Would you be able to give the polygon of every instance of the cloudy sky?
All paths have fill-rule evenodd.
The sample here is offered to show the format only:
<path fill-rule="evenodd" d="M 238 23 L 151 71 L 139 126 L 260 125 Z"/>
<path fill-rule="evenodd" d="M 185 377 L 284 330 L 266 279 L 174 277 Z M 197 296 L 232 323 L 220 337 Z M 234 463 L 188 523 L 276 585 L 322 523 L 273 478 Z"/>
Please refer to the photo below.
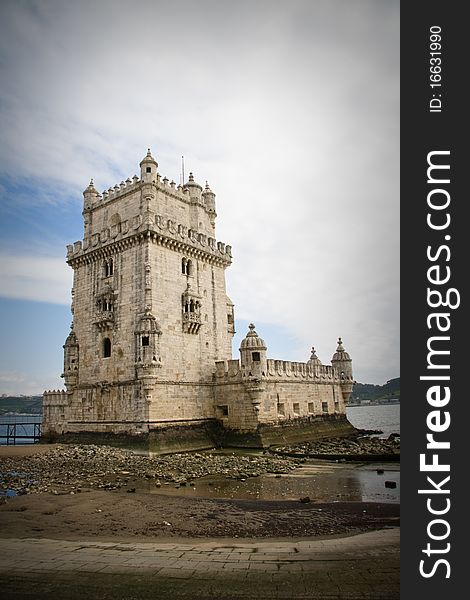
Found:
<path fill-rule="evenodd" d="M 0 7 L 0 302 L 0 393 L 37 393 L 61 386 L 62 346 L 70 326 L 71 269 L 65 264 L 65 245 L 82 238 L 82 192 L 92 176 L 101 191 L 138 172 L 138 164 L 150 146 L 162 174 L 179 182 L 181 154 L 198 182 L 208 181 L 217 195 L 217 238 L 233 246 L 234 262 L 227 272 L 227 290 L 236 307 L 237 333 L 233 346 L 235 356 L 249 321 L 255 322 L 272 358 L 305 361 L 313 344 L 323 362 L 329 362 L 339 335 L 352 356 L 356 380 L 380 384 L 399 374 L 399 0 L 179 1 L 3 0 Z"/>

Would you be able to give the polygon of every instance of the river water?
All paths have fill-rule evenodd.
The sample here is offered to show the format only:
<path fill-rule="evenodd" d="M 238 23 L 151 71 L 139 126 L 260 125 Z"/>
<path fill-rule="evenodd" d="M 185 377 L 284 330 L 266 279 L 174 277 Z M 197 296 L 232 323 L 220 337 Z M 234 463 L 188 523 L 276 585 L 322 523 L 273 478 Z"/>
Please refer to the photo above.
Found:
<path fill-rule="evenodd" d="M 362 429 L 368 429 L 381 430 L 384 432 L 379 437 L 387 438 L 391 433 L 400 433 L 400 404 L 391 404 L 389 405 L 371 405 L 347 407 L 347 416 L 350 422 L 356 427 Z"/>
<path fill-rule="evenodd" d="M 33 443 L 33 440 L 29 437 L 34 435 L 34 424 L 40 424 L 42 421 L 42 415 L 26 415 L 17 414 L 13 415 L 0 415 L 0 445 L 6 445 L 8 440 L 8 444 L 24 445 Z M 7 440 L 9 428 L 12 424 L 16 424 L 16 438 L 14 442 L 13 439 Z"/>

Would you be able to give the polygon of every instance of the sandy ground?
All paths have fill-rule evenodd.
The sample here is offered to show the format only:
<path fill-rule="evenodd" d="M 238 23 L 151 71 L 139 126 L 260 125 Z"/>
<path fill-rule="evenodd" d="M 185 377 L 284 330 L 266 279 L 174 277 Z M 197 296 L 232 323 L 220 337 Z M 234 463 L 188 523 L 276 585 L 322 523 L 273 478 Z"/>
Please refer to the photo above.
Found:
<path fill-rule="evenodd" d="M 0 536 L 16 538 L 37 537 L 60 539 L 142 540 L 213 537 L 244 538 L 273 538 L 348 535 L 399 524 L 399 506 L 395 504 L 347 502 L 317 503 L 301 503 L 297 501 L 235 500 L 195 498 L 148 493 L 136 486 L 135 494 L 120 490 L 103 491 L 83 488 L 80 493 L 53 493 L 29 494 L 0 500 Z M 0 447 L 0 457 L 21 457 L 49 451 L 54 446 L 48 445 Z"/>
<path fill-rule="evenodd" d="M 0 446 L 0 458 L 5 457 L 19 457 L 32 456 L 36 454 L 43 454 L 53 449 L 58 448 L 58 444 L 28 444 L 30 445 L 16 446 L 11 445 L 5 446 Z"/>

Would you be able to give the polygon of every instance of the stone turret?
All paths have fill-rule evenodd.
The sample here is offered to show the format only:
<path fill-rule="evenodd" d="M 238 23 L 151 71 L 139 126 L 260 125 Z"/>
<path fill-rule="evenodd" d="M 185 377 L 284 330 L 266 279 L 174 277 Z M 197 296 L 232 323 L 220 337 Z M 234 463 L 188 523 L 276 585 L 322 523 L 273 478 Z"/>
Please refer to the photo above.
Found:
<path fill-rule="evenodd" d="M 89 209 L 99 200 L 100 196 L 99 192 L 95 188 L 93 179 L 91 179 L 89 184 L 87 188 L 83 191 L 84 201 L 84 211 Z"/>
<path fill-rule="evenodd" d="M 309 360 L 307 361 L 307 365 L 313 366 L 322 365 L 322 364 L 319 358 L 317 357 L 316 352 L 314 347 L 312 347 L 311 351 L 311 355 Z"/>
<path fill-rule="evenodd" d="M 184 184 L 183 189 L 188 190 L 190 195 L 191 200 L 197 202 L 201 200 L 202 186 L 195 181 L 192 171 L 189 174 L 189 181 Z"/>
<path fill-rule="evenodd" d="M 347 402 L 351 394 L 354 383 L 352 368 L 352 361 L 349 354 L 345 350 L 341 338 L 339 338 L 337 348 L 332 358 L 332 365 L 337 368 L 342 381 L 341 385 L 344 402 Z"/>
<path fill-rule="evenodd" d="M 149 148 L 146 155 L 140 163 L 141 175 L 141 180 L 145 183 L 150 183 L 157 180 L 157 172 L 158 164 L 151 154 L 150 148 Z"/>
<path fill-rule="evenodd" d="M 92 217 L 91 215 L 92 209 L 97 203 L 101 197 L 97 190 L 95 189 L 93 179 L 91 179 L 90 183 L 83 193 L 84 199 L 83 211 L 82 213 L 84 220 L 84 238 L 86 238 L 90 235 L 92 222 Z"/>
<path fill-rule="evenodd" d="M 64 371 L 62 375 L 64 379 L 65 385 L 68 391 L 73 389 L 78 385 L 79 362 L 79 345 L 74 331 L 72 330 L 68 336 L 63 347 L 64 349 Z"/>
<path fill-rule="evenodd" d="M 266 354 L 267 348 L 263 339 L 259 337 L 255 330 L 255 325 L 251 323 L 249 326 L 249 331 L 246 336 L 241 342 L 240 347 L 240 352 L 241 358 L 240 365 L 243 376 L 248 378 L 259 379 L 267 374 L 267 358 Z"/>
<path fill-rule="evenodd" d="M 216 196 L 209 186 L 208 182 L 206 180 L 205 188 L 202 194 L 206 208 L 209 212 L 215 213 L 216 212 L 215 207 L 215 198 Z"/>

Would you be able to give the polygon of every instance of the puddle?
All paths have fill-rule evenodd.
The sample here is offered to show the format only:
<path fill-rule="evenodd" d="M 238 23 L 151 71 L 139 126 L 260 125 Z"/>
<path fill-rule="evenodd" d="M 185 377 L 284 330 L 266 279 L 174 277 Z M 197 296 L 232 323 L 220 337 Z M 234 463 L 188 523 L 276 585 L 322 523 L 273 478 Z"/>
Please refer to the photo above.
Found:
<path fill-rule="evenodd" d="M 254 478 L 249 478 L 244 481 L 228 479 L 222 476 L 208 476 L 195 480 L 193 486 L 189 485 L 178 487 L 173 482 L 167 485 L 163 482 L 159 489 L 153 483 L 148 486 L 149 492 L 176 496 L 234 499 L 295 500 L 308 496 L 312 502 L 350 501 L 399 503 L 400 472 L 398 463 L 345 465 L 324 461 L 309 461 L 288 475 L 267 474 Z M 396 488 L 385 487 L 385 481 L 396 482 Z M 382 469 L 383 473 L 378 475 L 377 471 Z"/>

